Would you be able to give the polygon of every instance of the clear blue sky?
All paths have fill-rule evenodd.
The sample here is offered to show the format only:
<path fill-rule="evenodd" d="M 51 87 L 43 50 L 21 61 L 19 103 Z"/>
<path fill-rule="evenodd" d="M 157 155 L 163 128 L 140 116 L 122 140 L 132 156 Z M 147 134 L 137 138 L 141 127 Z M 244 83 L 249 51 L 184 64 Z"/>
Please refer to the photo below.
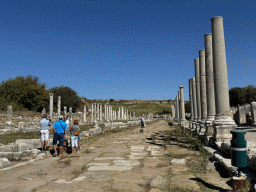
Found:
<path fill-rule="evenodd" d="M 77 91 L 78 95 L 93 99 L 174 99 L 179 89 L 179 85 L 184 85 L 185 100 L 188 100 L 188 79 L 194 77 L 194 58 L 198 58 L 198 51 L 204 48 L 204 34 L 211 33 L 211 24 L 210 19 L 215 16 L 223 16 L 228 70 L 229 87 L 243 87 L 250 84 L 255 85 L 256 74 L 255 41 L 256 21 L 256 0 L 185 0 L 92 0 L 43 0 L 39 1 L 31 0 L 0 0 L 0 81 L 22 75 L 31 75 L 39 77 L 40 83 L 46 83 L 47 88 L 58 86 L 68 86 Z"/>

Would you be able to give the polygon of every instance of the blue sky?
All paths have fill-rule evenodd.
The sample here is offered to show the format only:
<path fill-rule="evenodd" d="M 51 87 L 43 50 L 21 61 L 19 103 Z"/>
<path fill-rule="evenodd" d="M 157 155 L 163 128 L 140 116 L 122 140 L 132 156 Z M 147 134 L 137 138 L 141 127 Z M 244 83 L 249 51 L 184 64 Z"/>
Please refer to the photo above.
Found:
<path fill-rule="evenodd" d="M 83 96 L 89 99 L 175 99 L 180 85 L 184 85 L 185 100 L 188 100 L 188 79 L 194 77 L 194 58 L 198 58 L 198 51 L 204 48 L 204 34 L 211 33 L 211 24 L 210 19 L 215 16 L 223 16 L 228 71 L 229 87 L 243 87 L 249 85 L 255 85 L 256 71 L 255 45 L 256 17 L 256 0 L 245 1 L 231 0 L 158 0 L 68 0 L 45 0 L 41 1 L 29 0 L 20 1 L 16 0 L 0 0 L 0 81 L 22 75 L 30 75 L 37 76 L 42 83 L 46 83 L 47 88 L 58 86 L 68 86 L 76 91 L 79 96 Z"/>

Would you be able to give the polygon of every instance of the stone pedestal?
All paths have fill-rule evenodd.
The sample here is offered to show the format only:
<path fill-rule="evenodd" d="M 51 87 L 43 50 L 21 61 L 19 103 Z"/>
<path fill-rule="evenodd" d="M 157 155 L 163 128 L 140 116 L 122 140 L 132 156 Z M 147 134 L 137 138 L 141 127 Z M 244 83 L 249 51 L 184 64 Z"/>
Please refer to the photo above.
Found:
<path fill-rule="evenodd" d="M 213 134 L 213 130 L 214 132 L 213 128 L 213 124 L 212 121 L 206 121 L 205 125 L 206 127 L 205 135 L 210 136 L 214 135 Z"/>

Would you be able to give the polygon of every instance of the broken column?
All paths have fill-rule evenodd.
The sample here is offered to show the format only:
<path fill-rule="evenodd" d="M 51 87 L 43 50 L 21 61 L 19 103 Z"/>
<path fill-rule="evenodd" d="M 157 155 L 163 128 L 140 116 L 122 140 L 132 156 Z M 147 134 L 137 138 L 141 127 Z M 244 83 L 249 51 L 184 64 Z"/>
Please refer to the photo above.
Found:
<path fill-rule="evenodd" d="M 207 107 L 207 118 L 205 122 L 206 122 L 206 130 L 205 134 L 208 135 L 212 135 L 213 133 L 213 126 L 212 122 L 214 121 L 215 115 L 215 104 L 214 81 L 213 66 L 213 62 L 212 43 L 212 34 L 210 33 L 204 35 L 205 41 L 205 57 L 206 77 L 206 87 Z"/>
<path fill-rule="evenodd" d="M 72 107 L 69 107 L 69 121 L 72 121 Z"/>
<path fill-rule="evenodd" d="M 42 117 L 45 113 L 46 115 L 46 109 L 44 107 L 42 111 Z"/>
<path fill-rule="evenodd" d="M 225 43 L 224 36 L 223 21 L 223 17 L 218 16 L 211 18 L 212 36 L 213 57 L 214 79 L 214 86 L 215 98 L 216 112 L 215 119 L 213 123 L 214 130 L 213 137 L 215 141 L 220 140 L 227 139 L 231 139 L 232 135 L 229 132 L 237 127 L 233 119 L 229 115 L 230 106 L 229 103 L 229 91 L 228 86 L 227 67 L 226 60 Z"/>
<path fill-rule="evenodd" d="M 50 97 L 50 101 L 49 112 L 50 119 L 54 118 L 53 117 L 53 96 L 54 94 L 53 93 L 49 93 Z"/>
<path fill-rule="evenodd" d="M 67 116 L 67 108 L 68 107 L 64 106 L 64 116 Z"/>
<path fill-rule="evenodd" d="M 86 105 L 84 105 L 84 117 L 83 121 L 86 122 Z"/>

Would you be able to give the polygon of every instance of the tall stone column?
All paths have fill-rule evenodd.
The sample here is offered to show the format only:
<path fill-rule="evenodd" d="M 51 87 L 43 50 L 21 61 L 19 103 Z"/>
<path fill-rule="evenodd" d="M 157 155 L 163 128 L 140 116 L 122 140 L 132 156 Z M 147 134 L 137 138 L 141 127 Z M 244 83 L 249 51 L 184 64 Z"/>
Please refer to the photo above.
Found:
<path fill-rule="evenodd" d="M 91 109 L 91 122 L 94 122 L 94 104 L 92 102 Z"/>
<path fill-rule="evenodd" d="M 181 107 L 180 105 L 181 113 L 181 119 L 180 117 L 181 121 L 186 121 L 185 116 L 185 109 L 184 98 L 184 94 L 183 87 L 185 86 L 179 86 L 180 90 L 180 101 Z"/>
<path fill-rule="evenodd" d="M 195 76 L 196 90 L 197 106 L 197 122 L 201 122 L 201 106 L 200 91 L 200 76 L 199 63 L 199 59 L 194 59 L 195 69 Z"/>
<path fill-rule="evenodd" d="M 69 107 L 69 121 L 72 121 L 72 107 Z"/>
<path fill-rule="evenodd" d="M 192 79 L 193 78 L 189 79 L 189 93 L 190 107 L 190 121 L 194 121 L 194 117 L 193 104 L 192 88 Z"/>
<path fill-rule="evenodd" d="M 135 110 L 133 113 L 133 118 L 135 119 L 136 118 L 135 115 Z"/>
<path fill-rule="evenodd" d="M 233 138 L 229 131 L 236 128 L 236 124 L 232 118 L 228 116 L 230 108 L 229 101 L 228 79 L 227 72 L 226 56 L 225 45 L 224 34 L 223 21 L 223 17 L 218 16 L 211 18 L 212 36 L 213 59 L 214 83 L 215 98 L 216 112 L 215 120 L 213 122 L 214 129 L 213 138 L 216 140 L 229 139 Z"/>
<path fill-rule="evenodd" d="M 178 96 L 179 110 L 179 124 L 181 120 L 181 115 L 182 117 L 181 112 L 182 112 L 181 109 L 181 98 L 180 91 L 178 91 Z"/>
<path fill-rule="evenodd" d="M 107 121 L 107 105 L 105 103 L 104 108 L 104 120 Z"/>
<path fill-rule="evenodd" d="M 206 89 L 206 85 L 205 68 L 205 50 L 200 50 L 199 53 L 199 60 L 200 76 L 200 89 L 201 105 L 201 120 L 204 125 L 207 118 L 207 106 Z"/>
<path fill-rule="evenodd" d="M 8 123 L 10 123 L 11 125 L 12 121 L 12 107 L 10 104 L 7 108 L 7 115 Z"/>
<path fill-rule="evenodd" d="M 84 122 L 86 122 L 86 105 L 84 105 Z"/>
<path fill-rule="evenodd" d="M 97 121 L 99 121 L 100 117 L 99 103 L 96 104 L 97 108 Z"/>
<path fill-rule="evenodd" d="M 50 97 L 50 101 L 49 112 L 50 119 L 54 118 L 53 117 L 53 96 L 54 94 L 53 93 L 49 93 Z"/>
<path fill-rule="evenodd" d="M 123 105 L 121 108 L 121 120 L 123 120 Z"/>
<path fill-rule="evenodd" d="M 106 115 L 107 113 L 106 117 L 108 122 L 109 120 L 109 106 L 107 104 L 106 108 L 107 107 L 106 113 L 107 111 Z"/>
<path fill-rule="evenodd" d="M 177 108 L 176 106 L 177 110 L 177 122 L 179 122 L 180 118 L 180 111 L 179 102 L 179 98 L 180 97 L 176 96 L 176 102 Z"/>
<path fill-rule="evenodd" d="M 177 121 L 177 97 L 176 95 L 174 102 L 175 107 L 175 111 L 174 120 Z"/>
<path fill-rule="evenodd" d="M 212 122 L 214 121 L 215 115 L 215 102 L 214 83 L 213 64 L 212 42 L 212 34 L 210 33 L 204 35 L 205 43 L 205 56 L 206 76 L 206 85 L 207 105 L 207 113 L 206 126 L 206 130 L 205 134 L 210 135 L 214 134 L 213 133 L 213 126 Z"/>
<path fill-rule="evenodd" d="M 59 118 L 61 114 L 61 96 L 58 96 L 57 103 L 57 117 L 59 120 Z"/>
<path fill-rule="evenodd" d="M 97 105 L 98 104 L 94 103 L 94 122 L 98 121 L 97 120 Z"/>
<path fill-rule="evenodd" d="M 102 123 L 102 104 L 100 104 L 100 120 Z"/>
<path fill-rule="evenodd" d="M 192 78 L 192 91 L 193 105 L 194 117 L 194 121 L 197 121 L 198 119 L 197 110 L 197 106 L 196 91 L 196 87 L 195 78 Z"/>

